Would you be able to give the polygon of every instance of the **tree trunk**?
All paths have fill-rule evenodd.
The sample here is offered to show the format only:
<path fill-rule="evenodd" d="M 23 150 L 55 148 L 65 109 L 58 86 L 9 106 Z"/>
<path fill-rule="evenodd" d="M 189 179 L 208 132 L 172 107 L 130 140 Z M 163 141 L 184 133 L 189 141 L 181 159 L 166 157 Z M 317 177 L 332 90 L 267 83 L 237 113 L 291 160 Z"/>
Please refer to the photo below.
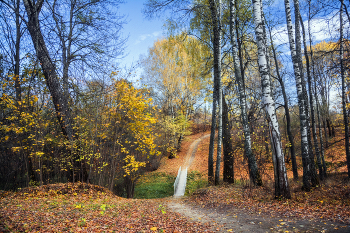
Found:
<path fill-rule="evenodd" d="M 258 57 L 259 71 L 261 76 L 263 99 L 263 105 L 267 113 L 267 117 L 269 122 L 270 133 L 271 137 L 271 143 L 274 151 L 273 156 L 275 156 L 276 161 L 275 176 L 276 178 L 275 197 L 291 198 L 287 175 L 285 165 L 280 133 L 276 113 L 275 107 L 275 103 L 273 98 L 270 84 L 270 71 L 269 73 L 266 57 L 266 50 L 264 41 L 263 28 L 262 15 L 261 8 L 259 0 L 253 0 L 253 7 L 255 26 L 255 33 L 257 42 L 258 52 Z"/>
<path fill-rule="evenodd" d="M 214 143 L 215 139 L 216 119 L 216 105 L 217 107 L 216 100 L 216 80 L 214 79 L 213 98 L 212 117 L 211 127 L 210 142 L 209 147 L 208 166 L 208 181 L 209 185 L 214 185 L 214 160 L 213 162 L 214 154 Z"/>
<path fill-rule="evenodd" d="M 296 83 L 299 111 L 300 123 L 301 143 L 301 147 L 303 167 L 303 190 L 309 191 L 311 187 L 310 178 L 311 180 L 310 168 L 311 170 L 310 164 L 309 151 L 307 133 L 307 127 L 308 121 L 307 123 L 306 107 L 305 109 L 306 102 L 304 96 L 302 85 L 301 72 L 300 74 L 299 64 L 296 51 L 293 33 L 293 29 L 291 15 L 290 5 L 289 0 L 285 0 L 285 6 L 287 26 L 288 31 L 289 43 L 292 57 L 294 72 Z"/>
<path fill-rule="evenodd" d="M 20 28 L 21 30 L 20 21 L 20 0 L 16 0 L 16 6 L 15 10 L 16 18 L 16 33 L 15 52 L 15 70 L 14 74 L 15 82 L 16 98 L 17 102 L 20 102 L 21 100 L 21 92 L 20 77 L 19 79 L 20 73 L 20 47 L 21 33 Z"/>
<path fill-rule="evenodd" d="M 234 63 L 234 67 L 236 82 L 238 85 L 239 93 L 239 97 L 242 123 L 244 135 L 244 143 L 245 153 L 248 159 L 248 163 L 251 182 L 255 185 L 261 186 L 262 182 L 260 174 L 258 168 L 255 156 L 253 153 L 251 146 L 251 134 L 248 120 L 247 111 L 247 107 L 244 83 L 241 75 L 241 71 L 240 62 L 237 51 L 237 42 L 236 44 L 237 39 L 234 28 L 236 28 L 234 24 L 236 16 L 235 4 L 235 0 L 230 0 L 230 30 L 231 36 L 232 54 Z"/>
<path fill-rule="evenodd" d="M 349 179 L 350 177 L 350 158 L 349 139 L 348 117 L 347 115 L 346 104 L 345 98 L 346 100 L 346 90 L 345 81 L 344 60 L 344 47 L 343 42 L 344 44 L 343 37 L 343 3 L 344 5 L 343 0 L 339 0 L 341 1 L 340 16 L 340 46 L 341 72 L 342 92 L 342 101 L 343 115 L 345 131 L 345 145 L 347 162 L 348 174 Z"/>
<path fill-rule="evenodd" d="M 304 76 L 303 67 L 302 55 L 301 48 L 301 41 L 300 24 L 301 20 L 299 14 L 299 0 L 294 0 L 295 20 L 295 30 L 296 46 L 296 50 L 297 58 L 299 65 L 301 81 L 302 86 L 302 90 L 304 98 L 306 119 L 307 135 L 307 136 L 309 159 L 310 170 L 311 184 L 314 187 L 319 184 L 319 180 L 317 176 L 314 160 L 314 156 L 312 143 L 310 126 L 309 107 L 308 94 L 306 88 L 306 84 Z"/>
<path fill-rule="evenodd" d="M 215 174 L 215 185 L 218 185 L 220 180 L 220 172 L 221 158 L 222 136 L 222 94 L 221 71 L 221 0 L 218 1 L 218 7 L 215 0 L 210 0 L 210 7 L 213 27 L 214 37 L 213 41 L 214 55 L 214 78 L 217 82 L 216 98 L 218 102 L 218 135 L 217 152 L 217 156 Z"/>
<path fill-rule="evenodd" d="M 331 123 L 329 118 L 327 118 L 326 121 L 327 122 L 328 134 L 329 138 L 333 137 L 332 136 L 331 127 Z"/>
<path fill-rule="evenodd" d="M 316 157 L 317 163 L 319 170 L 319 175 L 321 180 L 324 180 L 324 174 L 323 167 L 321 163 L 320 153 L 319 150 L 317 137 L 316 128 L 315 118 L 314 109 L 314 103 L 312 91 L 311 71 L 310 70 L 309 58 L 307 48 L 304 24 L 299 10 L 298 12 L 299 17 L 300 21 L 300 24 L 302 28 L 303 40 L 304 50 L 304 54 L 306 62 L 307 74 L 308 85 L 310 100 L 311 118 L 312 128 L 311 126 L 314 143 Z"/>
<path fill-rule="evenodd" d="M 228 107 L 223 94 L 223 148 L 224 158 L 223 177 L 223 181 L 229 183 L 234 183 L 234 159 L 233 148 L 230 129 L 231 129 L 231 126 L 229 122 L 228 111 Z"/>
<path fill-rule="evenodd" d="M 327 170 L 326 167 L 324 156 L 323 138 L 322 135 L 321 121 L 319 107 L 319 103 L 317 90 L 316 85 L 316 79 L 314 67 L 313 53 L 312 46 L 311 27 L 310 23 L 311 19 L 310 17 L 311 13 L 311 7 L 309 2 L 309 11 L 308 26 L 309 44 L 310 50 L 311 64 L 313 73 L 314 83 L 315 102 L 316 106 L 316 111 L 318 122 L 319 133 L 320 139 L 320 150 L 324 177 L 326 178 L 327 175 L 326 170 Z"/>
<path fill-rule="evenodd" d="M 26 10 L 28 18 L 27 28 L 30 33 L 35 49 L 43 71 L 48 88 L 51 94 L 57 117 L 61 127 L 63 134 L 68 138 L 66 139 L 72 140 L 73 135 L 73 131 L 71 122 L 71 118 L 69 109 L 64 97 L 59 81 L 57 77 L 55 64 L 52 61 L 47 48 L 43 37 L 40 29 L 39 20 L 38 13 L 39 15 L 44 0 L 38 0 L 35 5 L 31 0 L 23 0 Z"/>
<path fill-rule="evenodd" d="M 272 50 L 277 74 L 277 78 L 280 84 L 284 101 L 284 106 L 287 124 L 287 131 L 288 139 L 290 143 L 290 148 L 292 164 L 293 176 L 294 180 L 298 180 L 298 171 L 295 153 L 295 149 L 294 140 L 291 128 L 291 122 L 289 108 L 288 100 L 286 92 L 284 83 L 279 71 L 279 66 L 276 53 L 274 44 L 272 39 L 271 30 L 269 30 L 269 32 L 271 43 Z"/>
<path fill-rule="evenodd" d="M 134 193 L 135 181 L 134 181 L 128 176 L 127 175 L 124 179 L 124 186 L 126 191 L 127 197 L 128 198 L 132 198 L 134 197 Z"/>
<path fill-rule="evenodd" d="M 324 118 L 323 116 L 323 128 L 325 136 L 325 145 L 326 143 L 325 148 L 328 148 L 329 144 L 328 146 L 328 137 L 326 124 L 326 120 Z"/>

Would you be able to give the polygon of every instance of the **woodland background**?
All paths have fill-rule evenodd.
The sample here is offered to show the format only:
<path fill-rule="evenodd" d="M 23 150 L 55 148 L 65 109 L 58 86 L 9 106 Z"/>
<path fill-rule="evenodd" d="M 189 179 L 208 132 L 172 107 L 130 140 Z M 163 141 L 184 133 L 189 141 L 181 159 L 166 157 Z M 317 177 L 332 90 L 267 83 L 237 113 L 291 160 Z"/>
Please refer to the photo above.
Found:
<path fill-rule="evenodd" d="M 287 179 L 283 180 L 284 174 L 296 180 L 303 176 L 303 189 L 308 190 L 319 185 L 331 173 L 350 173 L 350 159 L 348 131 L 349 99 L 348 55 L 349 51 L 349 2 L 337 1 L 294 1 L 291 15 L 280 12 L 281 18 L 273 11 L 276 3 L 269 1 L 223 1 L 147 1 L 143 13 L 148 17 L 157 17 L 164 11 L 171 12 L 171 17 L 165 21 L 167 36 L 156 41 L 147 54 L 140 58 L 139 66 L 144 70 L 139 81 L 132 79 L 134 69 L 123 70 L 118 67 L 114 59 L 123 55 L 125 39 L 121 33 L 125 18 L 118 13 L 119 0 L 59 0 L 55 1 L 31 0 L 0 0 L 0 86 L 0 190 L 10 190 L 53 183 L 84 182 L 106 187 L 120 196 L 133 197 L 136 182 L 145 172 L 157 170 L 162 159 L 176 157 L 186 136 L 211 129 L 208 174 L 208 184 L 220 184 L 222 170 L 224 182 L 232 183 L 240 179 L 250 180 L 253 185 L 263 185 L 267 178 L 264 174 L 266 170 L 274 173 L 276 196 L 290 198 Z M 285 28 L 285 16 L 296 32 L 290 31 L 289 44 L 296 42 L 295 51 L 290 51 L 277 40 L 278 36 L 287 35 Z M 328 41 L 316 41 L 310 28 L 323 24 L 322 32 L 331 36 Z M 246 175 L 234 176 L 237 167 L 245 170 Z M 217 156 L 214 160 L 215 129 L 217 132 Z M 267 109 L 266 95 L 271 99 L 271 111 Z M 262 69 L 261 57 L 266 57 L 266 70 Z"/>

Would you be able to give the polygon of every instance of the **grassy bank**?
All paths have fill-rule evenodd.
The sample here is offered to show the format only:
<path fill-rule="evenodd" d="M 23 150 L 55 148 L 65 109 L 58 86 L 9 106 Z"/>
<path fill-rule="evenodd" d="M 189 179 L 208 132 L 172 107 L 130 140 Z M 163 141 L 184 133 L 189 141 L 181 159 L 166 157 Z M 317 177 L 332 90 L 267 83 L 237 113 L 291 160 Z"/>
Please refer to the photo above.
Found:
<path fill-rule="evenodd" d="M 135 191 L 134 198 L 141 199 L 148 199 L 161 198 L 171 196 L 174 194 L 174 187 L 173 185 L 175 181 L 176 177 L 165 173 L 155 172 L 151 172 L 153 173 L 148 173 L 143 176 L 137 183 L 135 187 Z M 191 171 L 188 175 L 187 180 L 185 196 L 189 194 L 200 188 L 207 186 L 207 182 L 204 178 L 199 172 L 195 171 Z"/>

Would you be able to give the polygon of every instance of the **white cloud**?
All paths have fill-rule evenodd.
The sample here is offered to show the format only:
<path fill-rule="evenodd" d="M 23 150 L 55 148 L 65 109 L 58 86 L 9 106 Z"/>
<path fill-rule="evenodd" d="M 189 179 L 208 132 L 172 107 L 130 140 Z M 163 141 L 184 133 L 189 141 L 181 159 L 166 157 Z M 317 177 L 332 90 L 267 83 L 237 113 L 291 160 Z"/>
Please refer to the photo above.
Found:
<path fill-rule="evenodd" d="M 145 40 L 150 38 L 152 39 L 157 38 L 160 34 L 161 36 L 162 31 L 155 31 L 155 32 L 148 34 L 143 34 L 139 36 L 135 43 L 135 45 L 140 43 Z"/>
<path fill-rule="evenodd" d="M 339 15 L 334 13 L 322 18 L 315 18 L 310 21 L 312 41 L 315 43 L 322 41 L 335 40 L 339 37 Z M 287 44 L 289 43 L 288 35 L 287 30 L 286 24 L 273 28 L 272 33 L 273 39 L 276 45 Z M 306 19 L 304 22 L 306 37 L 307 41 L 309 41 L 308 25 L 308 21 Z M 295 30 L 295 26 L 293 23 L 293 30 Z"/>

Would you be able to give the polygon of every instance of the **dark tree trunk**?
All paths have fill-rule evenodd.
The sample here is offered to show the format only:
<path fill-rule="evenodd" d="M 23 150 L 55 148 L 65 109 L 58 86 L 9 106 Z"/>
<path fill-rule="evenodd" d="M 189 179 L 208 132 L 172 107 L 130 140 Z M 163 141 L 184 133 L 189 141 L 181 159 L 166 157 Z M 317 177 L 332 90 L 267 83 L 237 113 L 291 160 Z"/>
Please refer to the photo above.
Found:
<path fill-rule="evenodd" d="M 343 4 L 344 4 L 343 0 L 341 0 L 340 17 L 340 46 L 341 72 L 342 92 L 342 98 L 343 118 L 345 130 L 345 145 L 347 162 L 348 174 L 349 179 L 350 177 L 350 157 L 349 140 L 349 136 L 348 119 L 346 107 L 346 94 L 345 77 L 344 64 L 344 60 L 343 35 Z"/>
<path fill-rule="evenodd" d="M 236 41 L 238 40 L 235 33 L 235 27 L 234 23 L 236 18 L 235 1 L 231 0 L 230 3 L 230 29 L 232 50 L 232 54 L 234 62 L 235 79 L 238 86 L 239 92 L 239 100 L 240 104 L 242 125 L 244 134 L 244 145 L 245 153 L 248 159 L 249 172 L 251 181 L 255 185 L 261 186 L 262 184 L 261 176 L 260 175 L 257 164 L 256 159 L 251 147 L 251 134 L 248 120 L 246 99 L 244 83 L 241 75 L 242 66 L 241 68 L 240 63 L 237 50 L 238 50 Z"/>
<path fill-rule="evenodd" d="M 304 54 L 306 62 L 307 76 L 309 93 L 310 99 L 311 119 L 312 127 L 311 126 L 313 137 L 315 150 L 317 163 L 319 170 L 319 175 L 321 180 L 324 180 L 324 173 L 323 168 L 321 162 L 320 154 L 318 145 L 316 129 L 315 115 L 314 112 L 314 103 L 312 91 L 312 81 L 310 68 L 309 59 L 307 48 L 304 24 L 301 16 L 300 11 L 298 12 L 299 16 L 300 22 L 302 29 L 303 38 L 304 50 Z"/>
<path fill-rule="evenodd" d="M 127 197 L 128 198 L 132 198 L 134 197 L 134 193 L 135 181 L 134 181 L 128 176 L 127 175 L 124 179 L 124 186 L 126 191 Z"/>
<path fill-rule="evenodd" d="M 331 128 L 331 124 L 330 121 L 327 117 L 326 121 L 328 130 L 328 135 L 330 139 L 332 136 Z"/>
<path fill-rule="evenodd" d="M 228 107 L 223 94 L 223 148 L 224 158 L 223 177 L 223 181 L 229 183 L 234 183 L 234 166 L 233 168 L 234 162 L 234 158 L 233 149 L 230 130 L 232 128 L 229 122 L 228 111 Z"/>
<path fill-rule="evenodd" d="M 20 46 L 21 34 L 20 15 L 20 11 L 19 13 L 20 7 L 20 0 L 16 0 L 16 6 L 15 10 L 16 18 L 16 33 L 15 52 L 15 70 L 14 75 L 15 81 L 16 99 L 19 103 L 21 100 L 21 88 L 19 74 L 20 76 Z"/>
<path fill-rule="evenodd" d="M 57 76 L 55 64 L 52 61 L 47 48 L 43 37 L 40 29 L 39 18 L 38 16 L 41 10 L 43 0 L 38 0 L 35 5 L 31 0 L 24 0 L 24 3 L 26 10 L 28 18 L 27 28 L 30 33 L 38 58 L 40 62 L 47 85 L 52 97 L 53 102 L 56 112 L 57 117 L 61 127 L 63 133 L 67 138 L 72 141 L 73 135 L 72 123 L 69 108 L 67 102 L 64 98 L 64 94 L 62 90 Z"/>
<path fill-rule="evenodd" d="M 328 148 L 329 144 L 328 146 L 328 136 L 326 124 L 326 120 L 323 120 L 323 126 L 325 137 L 325 148 Z"/>
<path fill-rule="evenodd" d="M 210 140 L 209 148 L 208 165 L 208 181 L 209 185 L 214 185 L 214 159 L 213 161 L 214 155 L 214 144 L 215 138 L 216 118 L 216 105 L 216 83 L 214 78 L 213 100 L 212 115 L 211 129 Z"/>
<path fill-rule="evenodd" d="M 214 78 L 216 81 L 216 99 L 218 103 L 218 133 L 217 154 L 215 176 L 214 180 L 216 185 L 218 185 L 220 180 L 221 153 L 222 141 L 222 95 L 221 72 L 221 0 L 216 1 L 214 0 L 209 0 L 212 21 L 213 31 L 213 41 L 214 73 Z"/>

